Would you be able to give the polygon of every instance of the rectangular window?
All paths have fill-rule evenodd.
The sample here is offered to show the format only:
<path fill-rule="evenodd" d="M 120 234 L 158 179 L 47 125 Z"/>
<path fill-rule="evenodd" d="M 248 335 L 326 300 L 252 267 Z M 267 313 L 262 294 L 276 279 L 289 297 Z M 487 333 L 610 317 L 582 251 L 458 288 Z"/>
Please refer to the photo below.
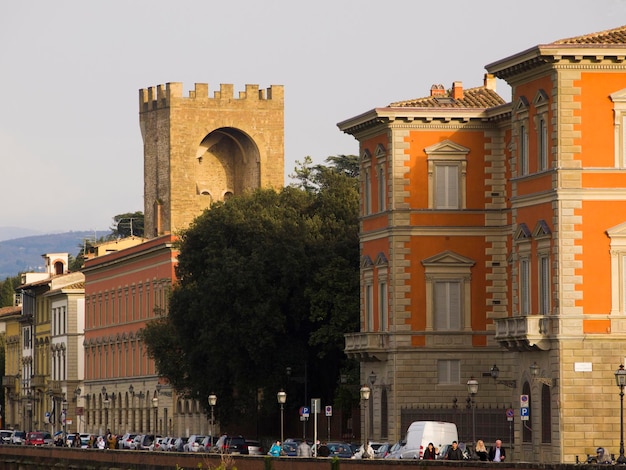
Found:
<path fill-rule="evenodd" d="M 369 284 L 365 286 L 365 315 L 366 313 L 365 324 L 366 322 L 365 329 L 367 331 L 373 331 L 373 291 L 372 286 L 373 285 Z"/>
<path fill-rule="evenodd" d="M 438 376 L 438 384 L 460 384 L 460 360 L 437 360 Z"/>
<path fill-rule="evenodd" d="M 539 300 L 540 314 L 544 315 L 549 314 L 550 308 L 550 278 L 549 257 L 544 255 L 539 257 Z"/>
<path fill-rule="evenodd" d="M 434 207 L 438 209 L 457 209 L 460 207 L 459 200 L 459 166 L 454 164 L 435 164 L 435 196 Z"/>
<path fill-rule="evenodd" d="M 387 296 L 387 286 L 385 282 L 381 282 L 379 285 L 379 301 L 380 331 L 387 331 L 388 327 Z"/>
<path fill-rule="evenodd" d="M 457 281 L 436 281 L 434 284 L 434 329 L 440 331 L 457 331 L 461 329 L 461 282 Z"/>
<path fill-rule="evenodd" d="M 530 315 L 530 266 L 529 259 L 524 258 L 520 260 L 520 270 L 519 274 L 520 278 L 520 315 Z"/>
<path fill-rule="evenodd" d="M 364 171 L 364 214 L 367 215 L 371 214 L 371 182 L 369 174 L 369 169 L 365 168 Z"/>
<path fill-rule="evenodd" d="M 522 125 L 520 128 L 520 135 L 519 168 L 519 174 L 524 175 L 528 174 L 529 170 L 528 165 L 528 134 L 526 126 Z"/>
<path fill-rule="evenodd" d="M 386 201 L 385 180 L 385 176 L 384 169 L 381 167 L 378 172 L 378 212 L 382 212 L 386 210 Z"/>
<path fill-rule="evenodd" d="M 622 116 L 621 137 L 621 163 L 622 167 L 626 167 L 626 114 Z"/>
<path fill-rule="evenodd" d="M 547 125 L 545 119 L 540 119 L 539 130 L 539 170 L 542 171 L 548 169 L 548 142 Z"/>

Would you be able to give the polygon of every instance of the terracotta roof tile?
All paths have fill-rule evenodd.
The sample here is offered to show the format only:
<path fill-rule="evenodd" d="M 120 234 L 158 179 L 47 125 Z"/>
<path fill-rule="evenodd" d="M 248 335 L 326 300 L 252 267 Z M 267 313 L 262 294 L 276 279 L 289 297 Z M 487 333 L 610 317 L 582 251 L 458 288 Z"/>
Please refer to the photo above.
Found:
<path fill-rule="evenodd" d="M 0 317 L 2 317 L 10 315 L 17 314 L 21 313 L 22 307 L 20 306 L 10 306 L 6 307 L 1 307 L 0 310 Z"/>
<path fill-rule="evenodd" d="M 505 104 L 506 102 L 493 90 L 481 86 L 479 87 L 463 90 L 463 98 L 459 99 L 452 98 L 451 92 L 447 91 L 443 96 L 432 96 L 391 103 L 388 107 L 411 107 L 434 108 L 489 108 Z"/>
<path fill-rule="evenodd" d="M 626 25 L 613 29 L 597 32 L 575 37 L 558 40 L 551 44 L 588 44 L 603 45 L 626 44 Z"/>

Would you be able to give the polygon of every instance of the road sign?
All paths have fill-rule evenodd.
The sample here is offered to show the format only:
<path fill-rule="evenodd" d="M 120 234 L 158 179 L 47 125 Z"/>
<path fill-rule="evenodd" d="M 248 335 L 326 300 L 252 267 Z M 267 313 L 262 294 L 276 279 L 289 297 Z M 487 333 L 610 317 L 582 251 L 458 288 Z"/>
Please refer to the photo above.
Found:
<path fill-rule="evenodd" d="M 311 399 L 311 412 L 315 414 L 317 414 L 321 413 L 321 399 L 319 398 L 315 398 Z"/>
<path fill-rule="evenodd" d="M 529 405 L 529 395 L 520 395 L 520 407 L 528 407 Z"/>
<path fill-rule="evenodd" d="M 513 408 L 507 408 L 506 413 L 507 421 L 513 421 L 514 416 L 514 412 Z"/>
<path fill-rule="evenodd" d="M 300 416 L 301 416 L 304 418 L 308 418 L 310 413 L 310 409 L 308 407 L 302 406 L 304 407 L 300 407 L 299 412 Z"/>
<path fill-rule="evenodd" d="M 332 406 L 328 405 L 325 408 L 325 414 L 327 417 L 331 417 L 332 415 Z"/>
<path fill-rule="evenodd" d="M 529 408 L 527 407 L 522 407 L 521 406 L 520 411 L 521 420 L 529 420 Z"/>

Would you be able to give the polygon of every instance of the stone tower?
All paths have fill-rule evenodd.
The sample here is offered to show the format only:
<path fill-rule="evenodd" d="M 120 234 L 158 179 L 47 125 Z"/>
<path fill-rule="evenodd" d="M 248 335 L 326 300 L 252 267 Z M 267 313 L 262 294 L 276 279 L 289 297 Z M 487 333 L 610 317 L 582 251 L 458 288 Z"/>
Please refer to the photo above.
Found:
<path fill-rule="evenodd" d="M 140 125 L 144 146 L 144 196 L 145 236 L 150 238 L 184 229 L 214 201 L 222 201 L 233 195 L 261 187 L 282 187 L 284 183 L 284 88 L 278 84 L 261 91 L 257 85 L 248 85 L 235 99 L 232 84 L 223 84 L 210 98 L 208 84 L 195 84 L 195 89 L 184 97 L 182 83 L 168 83 L 139 90 Z"/>

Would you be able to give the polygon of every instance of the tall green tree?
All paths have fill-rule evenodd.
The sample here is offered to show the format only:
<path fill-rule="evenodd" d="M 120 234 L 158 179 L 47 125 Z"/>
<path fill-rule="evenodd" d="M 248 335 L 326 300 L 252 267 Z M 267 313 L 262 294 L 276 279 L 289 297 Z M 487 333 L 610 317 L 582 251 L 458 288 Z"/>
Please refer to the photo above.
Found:
<path fill-rule="evenodd" d="M 331 404 L 341 368 L 347 362 L 343 350 L 343 334 L 358 330 L 359 289 L 358 234 L 358 194 L 356 179 L 335 167 L 315 166 L 302 181 L 306 188 L 291 186 L 278 191 L 262 189 L 215 204 L 181 234 L 177 271 L 179 282 L 173 291 L 168 314 L 148 324 L 143 333 L 148 352 L 155 360 L 160 374 L 168 378 L 177 389 L 206 403 L 206 398 L 212 391 L 220 397 L 219 418 L 224 425 L 255 410 L 275 410 L 276 391 L 286 387 L 290 395 L 289 404 L 296 407 L 305 404 L 304 387 L 296 379 L 305 377 L 308 398 L 316 396 Z"/>
<path fill-rule="evenodd" d="M 20 275 L 16 276 L 10 277 L 5 278 L 5 280 L 1 282 L 0 291 L 0 307 L 14 306 L 14 300 L 15 288 L 20 284 L 21 280 Z"/>

